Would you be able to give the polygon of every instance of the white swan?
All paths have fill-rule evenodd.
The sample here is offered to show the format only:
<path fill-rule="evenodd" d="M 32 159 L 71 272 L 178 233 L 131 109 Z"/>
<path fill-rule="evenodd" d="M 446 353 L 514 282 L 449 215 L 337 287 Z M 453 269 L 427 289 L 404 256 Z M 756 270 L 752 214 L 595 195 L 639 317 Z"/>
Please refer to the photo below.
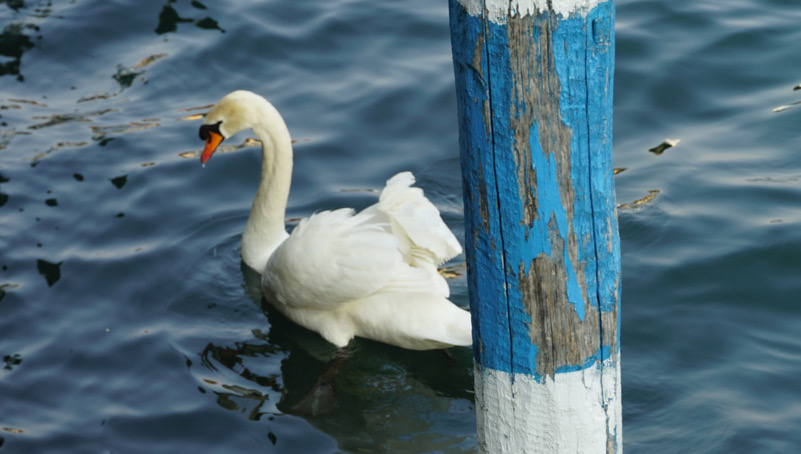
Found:
<path fill-rule="evenodd" d="M 377 203 L 358 213 L 349 208 L 319 212 L 301 221 L 290 235 L 286 233 L 284 221 L 291 180 L 293 154 L 289 131 L 277 110 L 261 96 L 248 91 L 233 91 L 214 105 L 205 117 L 199 133 L 206 142 L 200 161 L 205 164 L 223 140 L 243 130 L 252 129 L 263 143 L 261 179 L 241 241 L 242 260 L 250 267 L 262 273 L 262 290 L 267 300 L 294 322 L 316 332 L 339 348 L 345 347 L 355 335 L 409 349 L 419 350 L 472 345 L 470 313 L 449 302 L 449 285 L 437 271 L 437 266 L 462 252 L 461 246 L 441 218 L 438 209 L 413 185 L 415 177 L 409 172 L 399 173 L 387 181 Z"/>

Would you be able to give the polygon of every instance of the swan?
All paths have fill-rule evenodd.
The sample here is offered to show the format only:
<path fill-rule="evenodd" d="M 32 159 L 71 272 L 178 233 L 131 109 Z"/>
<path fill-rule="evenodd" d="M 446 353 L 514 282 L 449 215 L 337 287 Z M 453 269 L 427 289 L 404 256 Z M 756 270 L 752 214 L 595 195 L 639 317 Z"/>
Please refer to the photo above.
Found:
<path fill-rule="evenodd" d="M 350 208 L 318 212 L 304 219 L 288 234 L 285 228 L 285 214 L 291 183 L 293 152 L 289 131 L 278 110 L 263 97 L 250 91 L 238 90 L 228 94 L 213 106 L 205 116 L 198 134 L 205 143 L 200 162 L 205 165 L 222 141 L 243 130 L 251 129 L 262 142 L 261 178 L 241 240 L 241 255 L 244 263 L 261 274 L 261 286 L 264 297 L 291 321 L 317 333 L 342 350 L 357 336 L 408 349 L 422 350 L 472 345 L 471 314 L 449 301 L 449 286 L 436 267 L 462 252 L 462 247 L 443 221 L 438 210 L 414 184 L 412 172 L 402 172 L 388 179 L 376 203 L 357 213 Z"/>

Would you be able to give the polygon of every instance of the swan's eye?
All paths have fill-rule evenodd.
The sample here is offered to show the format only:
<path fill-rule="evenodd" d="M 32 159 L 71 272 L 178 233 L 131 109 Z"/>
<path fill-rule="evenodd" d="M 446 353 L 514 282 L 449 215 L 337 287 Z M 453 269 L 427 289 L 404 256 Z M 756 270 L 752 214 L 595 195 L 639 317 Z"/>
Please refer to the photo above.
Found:
<path fill-rule="evenodd" d="M 222 122 L 223 121 L 218 121 L 217 123 L 209 125 L 203 125 L 200 127 L 199 134 L 200 139 L 204 141 L 209 141 L 209 132 L 213 132 L 217 134 L 221 135 L 219 128 Z"/>

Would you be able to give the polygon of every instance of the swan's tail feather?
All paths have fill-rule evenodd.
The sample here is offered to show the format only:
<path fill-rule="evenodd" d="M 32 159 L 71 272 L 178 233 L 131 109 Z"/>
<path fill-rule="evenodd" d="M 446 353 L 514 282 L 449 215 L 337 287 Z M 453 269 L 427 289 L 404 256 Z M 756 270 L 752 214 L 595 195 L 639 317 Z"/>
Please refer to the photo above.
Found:
<path fill-rule="evenodd" d="M 378 209 L 386 214 L 390 219 L 393 231 L 399 236 L 408 238 L 413 261 L 421 263 L 427 262 L 437 266 L 461 253 L 462 249 L 457 239 L 441 218 L 439 210 L 425 196 L 422 189 L 412 186 L 416 180 L 411 172 L 402 172 L 389 179 L 379 198 Z"/>

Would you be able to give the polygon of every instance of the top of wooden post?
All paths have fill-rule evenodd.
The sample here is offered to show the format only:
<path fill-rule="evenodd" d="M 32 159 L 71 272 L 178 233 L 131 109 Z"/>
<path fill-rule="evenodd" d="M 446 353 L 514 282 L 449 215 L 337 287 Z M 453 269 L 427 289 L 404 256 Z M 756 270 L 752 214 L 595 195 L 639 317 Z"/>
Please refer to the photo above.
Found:
<path fill-rule="evenodd" d="M 561 15 L 566 18 L 574 14 L 584 15 L 602 1 L 599 0 L 477 0 L 457 0 L 471 16 L 479 16 L 482 12 L 482 8 L 486 7 L 487 17 L 491 22 L 498 24 L 505 24 L 509 15 L 518 15 L 522 17 L 529 15 L 535 15 L 542 12 L 550 11 L 557 15 Z"/>

